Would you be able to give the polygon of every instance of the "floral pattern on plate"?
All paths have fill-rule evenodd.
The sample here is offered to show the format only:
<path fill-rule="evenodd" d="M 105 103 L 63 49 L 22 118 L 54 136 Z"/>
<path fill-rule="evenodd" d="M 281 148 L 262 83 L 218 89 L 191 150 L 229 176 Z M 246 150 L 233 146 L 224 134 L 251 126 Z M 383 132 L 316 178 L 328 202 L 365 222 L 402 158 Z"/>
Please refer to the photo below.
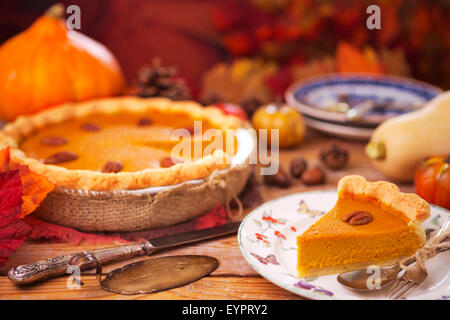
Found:
<path fill-rule="evenodd" d="M 344 288 L 336 280 L 336 275 L 331 275 L 302 279 L 298 278 L 296 269 L 297 257 L 296 237 L 303 232 L 326 212 L 333 207 L 337 199 L 337 191 L 314 191 L 289 195 L 268 202 L 250 212 L 242 223 L 238 233 L 239 246 L 244 257 L 255 270 L 269 281 L 293 293 L 312 299 L 383 299 L 387 289 L 361 293 Z M 450 272 L 447 267 L 450 263 L 450 254 L 446 252 L 427 262 L 429 276 L 425 282 L 409 299 L 446 299 L 450 294 Z M 431 216 L 423 225 L 425 232 L 429 236 L 441 226 L 449 211 L 433 205 L 431 211 Z"/>

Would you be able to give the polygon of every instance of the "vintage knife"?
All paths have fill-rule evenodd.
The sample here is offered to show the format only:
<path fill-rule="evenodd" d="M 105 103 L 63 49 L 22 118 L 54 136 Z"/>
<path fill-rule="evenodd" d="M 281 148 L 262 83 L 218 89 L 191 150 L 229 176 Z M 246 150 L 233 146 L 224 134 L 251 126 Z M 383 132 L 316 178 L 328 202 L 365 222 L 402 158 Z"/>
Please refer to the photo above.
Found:
<path fill-rule="evenodd" d="M 14 283 L 18 285 L 28 284 L 65 274 L 66 274 L 69 266 L 74 265 L 78 266 L 81 270 L 94 267 L 97 263 L 101 265 L 138 256 L 149 255 L 158 250 L 170 248 L 190 243 L 236 233 L 240 225 L 240 221 L 229 223 L 216 227 L 190 231 L 182 233 L 154 238 L 144 242 L 93 250 L 61 256 L 59 256 L 14 267 L 9 270 L 8 275 L 9 279 Z"/>

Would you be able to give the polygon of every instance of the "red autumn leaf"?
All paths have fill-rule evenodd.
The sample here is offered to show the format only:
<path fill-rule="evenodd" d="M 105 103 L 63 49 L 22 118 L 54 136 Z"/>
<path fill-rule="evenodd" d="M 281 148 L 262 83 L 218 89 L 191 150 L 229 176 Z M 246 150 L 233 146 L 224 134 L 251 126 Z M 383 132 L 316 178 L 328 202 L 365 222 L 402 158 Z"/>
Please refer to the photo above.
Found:
<path fill-rule="evenodd" d="M 32 215 L 24 217 L 24 221 L 33 229 L 28 239 L 39 240 L 49 240 L 55 242 L 67 242 L 77 246 L 82 242 L 93 244 L 110 244 L 115 242 L 120 243 L 128 242 L 127 240 L 123 239 L 116 235 L 107 235 L 101 234 L 80 232 L 80 231 L 70 228 L 46 222 Z"/>
<path fill-rule="evenodd" d="M 11 253 L 13 253 L 22 242 L 26 240 L 32 229 L 20 219 L 21 209 L 23 201 L 22 198 L 22 184 L 19 170 L 12 170 L 14 171 L 1 172 L 0 175 L 0 266 L 4 264 Z"/>
<path fill-rule="evenodd" d="M 200 229 L 213 227 L 221 225 L 226 223 L 227 214 L 224 206 L 218 204 L 214 209 L 209 212 L 209 213 L 202 216 L 197 219 L 196 229 Z"/>
<path fill-rule="evenodd" d="M 24 165 L 12 164 L 10 161 L 10 157 L 9 148 L 6 148 L 0 151 L 0 172 L 5 172 L 9 170 L 18 170 L 21 179 L 22 191 L 22 198 L 23 202 L 21 208 L 21 212 L 20 217 L 22 218 L 31 213 L 36 209 L 49 192 L 53 190 L 55 186 L 42 176 L 30 171 L 28 167 Z"/>

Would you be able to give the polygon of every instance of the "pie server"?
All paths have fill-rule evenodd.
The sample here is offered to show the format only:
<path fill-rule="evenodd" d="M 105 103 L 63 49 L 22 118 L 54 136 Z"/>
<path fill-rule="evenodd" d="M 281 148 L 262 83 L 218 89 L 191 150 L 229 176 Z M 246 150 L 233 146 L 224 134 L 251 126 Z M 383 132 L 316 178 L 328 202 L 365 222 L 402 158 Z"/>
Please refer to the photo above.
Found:
<path fill-rule="evenodd" d="M 59 256 L 14 267 L 9 270 L 8 275 L 9 279 L 14 283 L 18 285 L 30 284 L 34 282 L 43 280 L 66 274 L 69 266 L 75 265 L 82 270 L 88 268 L 134 257 L 136 256 L 149 255 L 158 250 L 166 249 L 190 243 L 236 233 L 241 222 L 239 221 L 215 227 L 197 230 L 154 238 L 141 243 L 136 243 L 132 244 L 99 249 L 78 253 Z"/>

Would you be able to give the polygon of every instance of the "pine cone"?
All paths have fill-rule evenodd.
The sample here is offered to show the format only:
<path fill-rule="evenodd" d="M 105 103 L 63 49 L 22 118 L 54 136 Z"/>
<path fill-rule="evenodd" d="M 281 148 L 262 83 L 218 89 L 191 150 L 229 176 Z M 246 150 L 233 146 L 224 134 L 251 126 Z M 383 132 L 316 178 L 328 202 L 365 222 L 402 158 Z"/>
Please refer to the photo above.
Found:
<path fill-rule="evenodd" d="M 154 58 L 151 65 L 142 68 L 138 73 L 137 85 L 138 89 L 137 95 L 141 97 L 165 97 L 174 100 L 187 100 L 191 98 L 191 94 L 189 89 L 183 79 L 175 78 L 177 72 L 174 67 L 164 67 L 160 58 Z"/>

